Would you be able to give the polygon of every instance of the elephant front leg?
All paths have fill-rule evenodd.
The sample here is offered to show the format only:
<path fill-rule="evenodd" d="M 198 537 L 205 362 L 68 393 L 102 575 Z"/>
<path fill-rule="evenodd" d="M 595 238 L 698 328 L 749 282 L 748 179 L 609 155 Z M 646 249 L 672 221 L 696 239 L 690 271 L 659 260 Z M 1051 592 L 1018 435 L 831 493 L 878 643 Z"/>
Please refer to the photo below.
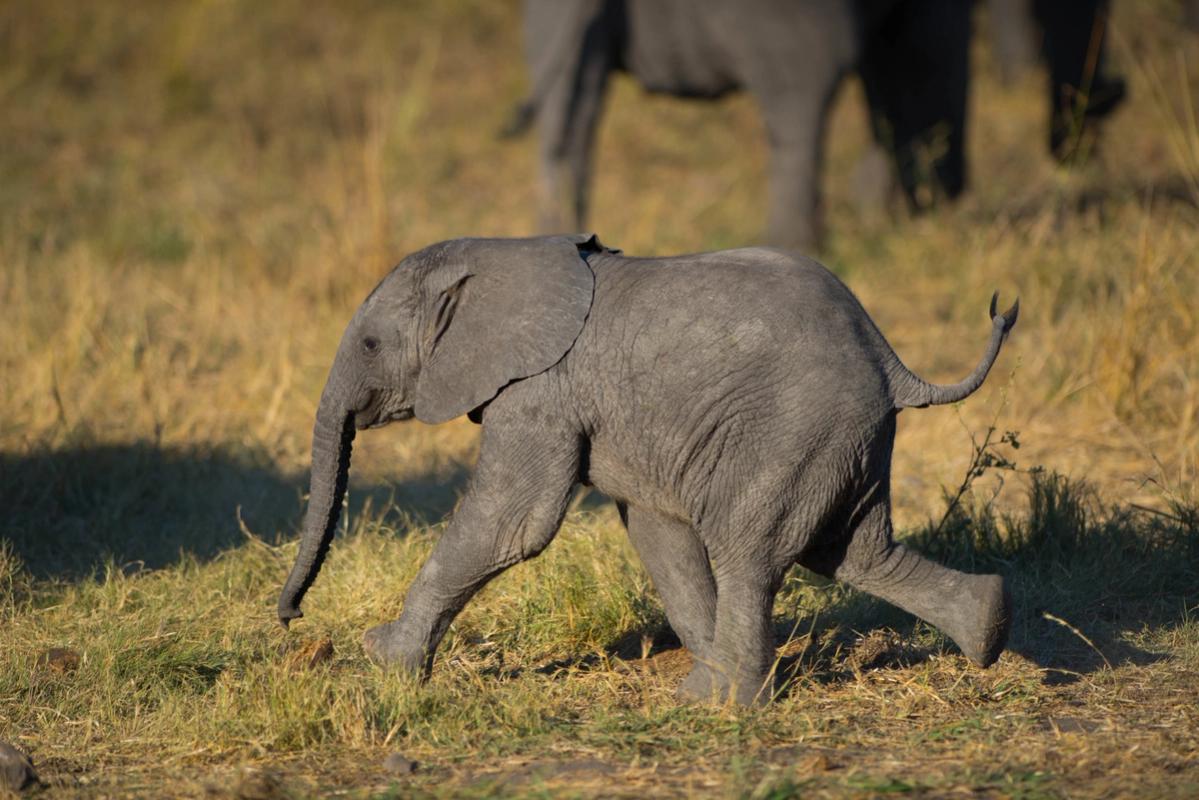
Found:
<path fill-rule="evenodd" d="M 454 618 L 481 587 L 509 566 L 537 555 L 553 538 L 559 527 L 578 473 L 578 440 L 568 432 L 541 430 L 507 420 L 485 428 L 479 462 L 469 488 L 451 522 L 417 576 L 406 597 L 400 618 L 366 631 L 363 648 L 374 663 L 427 677 L 437 648 Z M 498 400 L 488 412 L 488 424 L 501 413 Z"/>
<path fill-rule="evenodd" d="M 859 589 L 892 603 L 937 627 L 951 638 L 970 661 L 987 668 L 997 660 L 1006 643 L 1011 617 L 1010 597 L 1001 576 L 967 574 L 940 565 L 893 541 L 888 502 L 876 502 L 862 517 L 850 534 L 844 555 L 832 570 L 834 575 Z M 812 564 L 817 571 L 825 572 L 821 565 Z"/>

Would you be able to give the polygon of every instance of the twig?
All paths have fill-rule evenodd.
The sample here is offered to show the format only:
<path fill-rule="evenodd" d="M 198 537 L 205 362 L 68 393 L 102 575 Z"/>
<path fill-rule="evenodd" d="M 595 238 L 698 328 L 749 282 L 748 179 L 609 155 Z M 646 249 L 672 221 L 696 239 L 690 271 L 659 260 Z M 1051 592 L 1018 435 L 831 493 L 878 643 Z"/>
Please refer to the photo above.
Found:
<path fill-rule="evenodd" d="M 1137 503 L 1129 503 L 1129 507 L 1142 512 L 1162 517 L 1182 525 L 1188 525 L 1187 521 L 1176 515 L 1157 509 Z"/>
<path fill-rule="evenodd" d="M 1042 611 L 1042 617 L 1058 624 L 1066 628 L 1078 637 L 1094 650 L 1100 657 L 1108 669 L 1112 670 L 1112 665 L 1099 648 L 1095 645 L 1093 641 L 1084 634 L 1077 628 L 1066 621 L 1046 611 Z"/>
<path fill-rule="evenodd" d="M 970 435 L 972 443 L 973 455 L 962 481 L 949 503 L 941 519 L 934 530 L 934 537 L 939 536 L 953 513 L 958 508 L 961 500 L 969 490 L 975 480 L 980 474 L 981 461 L 989 446 L 993 435 L 996 429 L 994 425 L 990 425 L 980 446 L 971 431 Z"/>
<path fill-rule="evenodd" d="M 240 532 L 253 544 L 263 549 L 278 561 L 281 557 L 280 549 L 272 545 L 251 531 L 241 515 L 241 505 L 237 504 L 235 514 Z"/>

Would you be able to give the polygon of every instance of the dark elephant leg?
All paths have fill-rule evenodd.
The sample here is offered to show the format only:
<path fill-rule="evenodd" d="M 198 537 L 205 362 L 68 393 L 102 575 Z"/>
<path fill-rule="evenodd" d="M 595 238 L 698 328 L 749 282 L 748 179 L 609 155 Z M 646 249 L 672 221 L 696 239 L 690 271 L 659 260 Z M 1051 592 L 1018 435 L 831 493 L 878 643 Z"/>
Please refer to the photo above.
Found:
<path fill-rule="evenodd" d="M 802 68 L 807 73 L 802 87 L 789 86 L 778 91 L 760 92 L 759 97 L 764 116 L 770 152 L 767 241 L 773 246 L 804 251 L 820 249 L 824 232 L 821 174 L 828 113 L 844 72 L 835 64 L 805 64 Z"/>
<path fill-rule="evenodd" d="M 941 198 L 954 199 L 966 186 L 965 135 L 969 71 L 970 4 L 956 0 L 928 0 L 918 3 L 899 4 L 874 26 L 866 40 L 859 68 L 870 111 L 874 140 L 890 151 L 896 163 L 900 183 L 913 211 L 929 209 Z"/>
<path fill-rule="evenodd" d="M 1124 80 L 1107 72 L 1105 42 L 1109 2 L 1105 0 L 1080 0 L 1068 3 L 1061 0 L 1033 0 L 1034 14 L 1044 33 L 1043 50 L 1049 67 L 1051 116 L 1050 131 L 1050 148 L 1055 157 L 1064 161 L 1085 153 L 1080 151 L 1088 126 L 1112 113 L 1123 100 L 1126 92 Z"/>
<path fill-rule="evenodd" d="M 595 136 L 612 65 L 598 31 L 586 36 L 585 54 L 576 71 L 564 73 L 549 92 L 538 118 L 540 149 L 539 212 L 538 225 L 541 233 L 557 233 L 582 230 L 586 222 Z"/>
<path fill-rule="evenodd" d="M 670 624 L 685 646 L 697 660 L 706 659 L 711 645 L 716 613 L 716 589 L 706 551 L 698 536 L 688 523 L 636 507 L 625 508 L 622 513 L 631 540 L 661 597 Z"/>
<path fill-rule="evenodd" d="M 951 638 L 972 662 L 984 667 L 993 664 L 1005 645 L 1010 621 L 1010 600 L 1001 576 L 962 573 L 931 561 L 892 539 L 889 498 L 884 490 L 855 520 L 847 538 L 841 541 L 843 552 L 814 553 L 804 558 L 803 563 L 819 573 L 833 576 L 895 605 L 935 626 Z"/>

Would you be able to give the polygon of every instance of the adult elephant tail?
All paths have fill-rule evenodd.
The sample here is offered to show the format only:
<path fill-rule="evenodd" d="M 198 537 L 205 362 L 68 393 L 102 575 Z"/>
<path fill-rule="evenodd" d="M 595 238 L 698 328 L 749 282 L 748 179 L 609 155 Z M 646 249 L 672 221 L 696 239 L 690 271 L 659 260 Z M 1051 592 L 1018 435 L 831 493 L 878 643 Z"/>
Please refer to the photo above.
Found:
<path fill-rule="evenodd" d="M 1018 298 L 1011 308 L 1001 314 L 997 313 L 997 292 L 991 298 L 989 315 L 992 321 L 992 330 L 986 352 L 971 374 L 961 381 L 953 384 L 943 385 L 929 383 L 913 373 L 895 356 L 888 366 L 888 376 L 896 410 L 911 407 L 917 408 L 956 402 L 967 397 L 981 386 L 995 361 L 1005 339 L 1017 320 L 1019 305 Z"/>

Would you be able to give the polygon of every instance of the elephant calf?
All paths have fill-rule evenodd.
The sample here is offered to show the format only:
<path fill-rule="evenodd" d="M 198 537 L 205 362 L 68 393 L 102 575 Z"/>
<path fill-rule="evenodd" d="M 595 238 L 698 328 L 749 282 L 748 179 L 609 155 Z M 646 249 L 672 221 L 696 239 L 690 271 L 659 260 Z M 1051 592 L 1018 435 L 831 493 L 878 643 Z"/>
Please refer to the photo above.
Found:
<path fill-rule="evenodd" d="M 766 678 L 774 657 L 772 602 L 787 571 L 795 562 L 890 601 L 940 628 L 980 667 L 994 663 L 1005 644 L 1010 606 L 1001 576 L 964 574 L 928 561 L 892 539 L 889 472 L 898 410 L 960 401 L 981 386 L 1017 316 L 1017 305 L 1000 315 L 991 303 L 991 333 L 984 357 L 967 379 L 953 385 L 931 385 L 905 367 L 846 286 L 820 264 L 803 257 L 757 248 L 666 258 L 632 258 L 602 246 L 593 235 L 529 239 L 462 239 L 435 244 L 404 259 L 370 294 L 346 328 L 319 404 L 313 439 L 311 492 L 299 555 L 278 602 L 281 623 L 300 617 L 299 605 L 328 550 L 344 494 L 355 431 L 414 417 L 432 425 L 466 414 L 483 425 L 481 453 L 472 481 L 450 523 L 410 588 L 400 618 L 367 631 L 363 645 L 373 661 L 427 675 L 438 645 L 454 617 L 485 583 L 509 566 L 535 556 L 553 540 L 576 483 L 592 484 L 615 499 L 633 543 L 660 594 L 670 623 L 694 657 L 695 666 L 678 691 L 681 697 L 752 702 L 769 696 Z"/>

